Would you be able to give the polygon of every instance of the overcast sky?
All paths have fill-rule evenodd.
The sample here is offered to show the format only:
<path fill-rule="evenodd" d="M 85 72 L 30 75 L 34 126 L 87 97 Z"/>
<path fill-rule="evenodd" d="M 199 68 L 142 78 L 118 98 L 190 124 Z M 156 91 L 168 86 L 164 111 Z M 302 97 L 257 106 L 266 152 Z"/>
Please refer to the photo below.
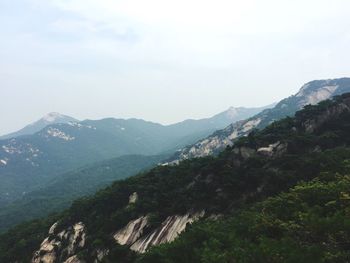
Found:
<path fill-rule="evenodd" d="M 296 92 L 302 84 L 310 80 L 350 76 L 350 0 L 178 0 L 174 1 L 162 0 L 0 0 L 0 135 L 17 129 L 49 112 L 54 111 L 73 116 L 79 119 L 111 117 L 127 118 L 135 117 L 162 123 L 172 123 L 188 118 L 199 118 L 211 116 L 231 106 L 262 106 L 279 100 Z"/>

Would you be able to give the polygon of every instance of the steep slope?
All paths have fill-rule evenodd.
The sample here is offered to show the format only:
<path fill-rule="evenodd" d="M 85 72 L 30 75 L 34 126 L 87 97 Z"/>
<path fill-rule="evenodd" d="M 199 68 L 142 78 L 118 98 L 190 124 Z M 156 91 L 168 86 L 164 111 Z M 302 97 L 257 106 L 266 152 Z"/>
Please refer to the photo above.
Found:
<path fill-rule="evenodd" d="M 138 154 L 145 155 L 154 155 L 166 152 L 173 153 L 175 149 L 198 140 L 201 136 L 206 136 L 219 127 L 247 115 L 252 114 L 260 109 L 241 109 L 233 114 L 231 110 L 209 119 L 188 121 L 184 124 L 165 126 L 159 124 L 137 119 L 115 119 L 111 118 L 99 120 L 87 120 L 79 122 L 60 123 L 49 125 L 33 135 L 28 135 L 4 140 L 0 140 L 0 194 L 0 206 L 7 204 L 27 193 L 45 185 L 61 174 L 92 163 L 124 155 Z M 57 121 L 62 118 L 51 115 L 39 124 L 48 123 L 44 121 Z"/>
<path fill-rule="evenodd" d="M 234 147 L 228 148 L 218 156 L 186 160 L 175 166 L 159 166 L 146 173 L 117 182 L 94 196 L 76 201 L 69 210 L 57 216 L 19 226 L 0 237 L 0 261 L 11 262 L 136 262 L 194 262 L 254 262 L 258 259 L 264 262 L 309 262 L 313 257 L 320 262 L 342 262 L 349 257 L 348 213 L 349 181 L 345 175 L 350 172 L 350 93 L 314 106 L 309 106 L 296 114 L 295 118 L 287 118 L 274 123 L 263 129 L 237 141 Z M 190 224 L 194 224 L 184 235 L 180 235 Z M 209 234 L 213 234 L 212 238 L 207 239 Z M 169 245 L 161 245 L 172 241 Z M 230 251 L 236 246 L 237 250 Z"/>
<path fill-rule="evenodd" d="M 349 207 L 350 197 L 348 193 L 350 186 L 350 175 L 338 175 L 327 179 L 319 177 L 309 182 L 299 183 L 287 192 L 258 203 L 251 208 L 245 209 L 235 216 L 200 222 L 192 227 L 173 243 L 154 248 L 148 253 L 141 257 L 138 262 L 150 263 L 173 262 L 233 262 L 251 263 L 266 262 L 348 262 L 349 256 Z"/>
<path fill-rule="evenodd" d="M 11 133 L 6 135 L 0 136 L 0 140 L 9 139 L 9 138 L 13 138 L 25 135 L 30 135 L 35 133 L 41 130 L 47 126 L 53 124 L 61 123 L 78 122 L 78 120 L 74 118 L 54 112 L 52 112 L 35 122 L 26 126 L 18 131 Z"/>
<path fill-rule="evenodd" d="M 243 121 L 232 124 L 222 130 L 218 130 L 208 137 L 184 148 L 177 152 L 173 157 L 168 160 L 171 163 L 186 159 L 206 156 L 220 152 L 228 146 L 232 145 L 236 139 L 247 135 L 254 129 L 262 129 L 274 121 L 281 119 L 287 116 L 293 116 L 295 112 L 310 104 L 314 105 L 324 100 L 350 91 L 350 78 L 342 78 L 340 79 L 311 81 L 303 86 L 298 93 L 281 101 L 272 109 L 267 109 L 256 115 Z"/>
<path fill-rule="evenodd" d="M 22 222 L 41 217 L 46 216 L 51 213 L 57 213 L 70 206 L 73 200 L 86 195 L 92 194 L 113 182 L 113 181 L 131 176 L 143 170 L 154 166 L 164 159 L 164 156 L 150 156 L 133 155 L 129 156 L 124 156 L 104 161 L 70 172 L 60 175 L 44 187 L 34 191 L 25 194 L 20 198 L 11 204 L 2 208 L 0 212 L 0 232 L 2 232 L 10 227 Z"/>

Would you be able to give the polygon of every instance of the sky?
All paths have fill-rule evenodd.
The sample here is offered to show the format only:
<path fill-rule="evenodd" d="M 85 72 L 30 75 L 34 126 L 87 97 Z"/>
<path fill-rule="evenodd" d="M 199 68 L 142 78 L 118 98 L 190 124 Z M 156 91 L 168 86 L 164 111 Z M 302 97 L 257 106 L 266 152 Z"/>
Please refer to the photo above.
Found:
<path fill-rule="evenodd" d="M 272 103 L 297 92 L 304 83 L 316 79 L 326 79 L 350 76 L 350 0 L 175 0 L 0 0 L 0 135 L 16 130 L 50 112 L 58 112 L 80 119 L 98 119 L 106 117 L 127 118 L 136 117 L 165 124 L 177 122 L 189 118 L 209 117 L 232 106 L 258 107 Z"/>

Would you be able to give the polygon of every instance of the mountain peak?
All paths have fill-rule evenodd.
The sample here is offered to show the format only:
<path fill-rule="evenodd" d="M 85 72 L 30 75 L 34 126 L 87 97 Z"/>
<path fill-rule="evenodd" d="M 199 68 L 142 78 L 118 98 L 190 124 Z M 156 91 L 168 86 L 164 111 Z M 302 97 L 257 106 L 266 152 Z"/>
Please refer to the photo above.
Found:
<path fill-rule="evenodd" d="M 229 120 L 230 120 L 231 123 L 245 119 L 246 119 L 268 108 L 273 108 L 275 105 L 275 103 L 273 104 L 262 107 L 255 108 L 237 107 L 232 106 L 230 107 L 225 111 L 215 116 L 223 116 Z"/>
<path fill-rule="evenodd" d="M 51 112 L 47 114 L 41 119 L 48 122 L 54 122 L 59 119 L 64 119 L 62 118 L 68 117 L 57 112 Z"/>
<path fill-rule="evenodd" d="M 229 118 L 233 118 L 237 116 L 239 108 L 237 108 L 232 106 L 230 107 L 226 110 L 226 114 Z"/>
<path fill-rule="evenodd" d="M 78 122 L 78 120 L 73 118 L 69 116 L 63 115 L 57 112 L 50 112 L 37 121 L 33 123 L 26 126 L 20 130 L 0 137 L 0 140 L 5 139 L 12 138 L 25 135 L 30 135 L 35 133 L 39 131 L 49 125 L 54 124 L 61 123 Z"/>

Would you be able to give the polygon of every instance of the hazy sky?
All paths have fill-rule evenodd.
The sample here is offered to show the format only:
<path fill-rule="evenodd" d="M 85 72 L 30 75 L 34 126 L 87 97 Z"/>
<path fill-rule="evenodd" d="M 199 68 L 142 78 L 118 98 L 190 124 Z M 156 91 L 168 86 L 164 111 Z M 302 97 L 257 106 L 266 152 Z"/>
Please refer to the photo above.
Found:
<path fill-rule="evenodd" d="M 260 106 L 268 104 L 295 93 L 308 80 L 350 76 L 350 0 L 178 0 L 174 1 L 162 0 L 0 0 L 0 135 L 15 130 L 51 111 L 55 111 L 81 119 L 89 118 L 94 119 L 106 117 L 136 117 L 163 123 L 171 123 L 185 119 L 206 117 L 224 110 L 230 106 Z"/>

